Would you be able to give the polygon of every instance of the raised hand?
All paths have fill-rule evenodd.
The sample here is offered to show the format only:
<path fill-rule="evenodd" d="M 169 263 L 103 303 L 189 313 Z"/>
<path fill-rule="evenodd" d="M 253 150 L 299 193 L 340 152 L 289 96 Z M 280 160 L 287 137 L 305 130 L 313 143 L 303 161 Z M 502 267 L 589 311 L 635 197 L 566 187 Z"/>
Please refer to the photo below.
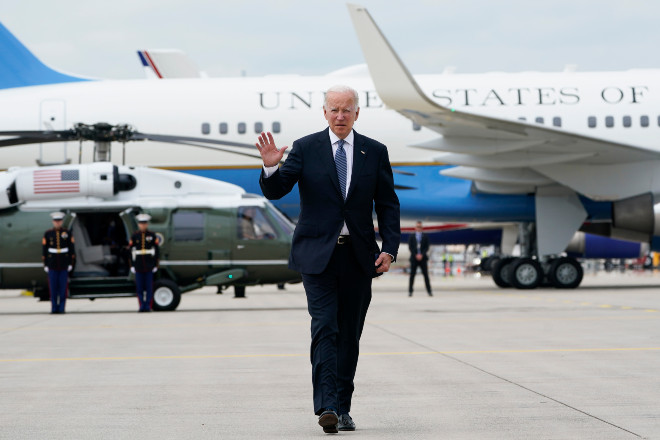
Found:
<path fill-rule="evenodd" d="M 286 146 L 278 150 L 276 146 L 272 135 L 270 132 L 266 133 L 262 132 L 258 139 L 258 142 L 255 144 L 259 151 L 265 166 L 270 167 L 278 165 L 288 147 Z"/>

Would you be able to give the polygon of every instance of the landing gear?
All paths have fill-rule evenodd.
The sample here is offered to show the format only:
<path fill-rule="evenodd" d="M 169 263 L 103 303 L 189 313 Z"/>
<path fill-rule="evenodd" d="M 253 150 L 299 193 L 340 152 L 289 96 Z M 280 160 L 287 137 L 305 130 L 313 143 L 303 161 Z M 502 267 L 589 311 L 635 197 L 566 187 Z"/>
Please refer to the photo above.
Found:
<path fill-rule="evenodd" d="M 514 258 L 498 258 L 491 264 L 492 270 L 492 278 L 496 285 L 502 288 L 511 287 L 511 264 L 514 260 Z"/>
<path fill-rule="evenodd" d="M 542 263 L 535 259 L 527 257 L 518 258 L 508 257 L 501 257 L 496 260 L 492 267 L 492 277 L 496 285 L 503 288 L 512 287 L 519 289 L 534 289 L 538 287 L 554 287 L 560 289 L 573 289 L 579 286 L 583 278 L 583 270 L 581 264 L 575 259 L 568 257 L 562 257 Z"/>
<path fill-rule="evenodd" d="M 511 274 L 510 279 L 512 286 L 521 289 L 535 289 L 542 283 L 544 276 L 543 269 L 536 259 L 528 258 L 518 258 L 508 265 L 511 267 L 510 272 Z"/>
<path fill-rule="evenodd" d="M 246 287 L 244 286 L 235 285 L 234 288 L 234 298 L 243 298 L 247 297 L 245 295 Z"/>
<path fill-rule="evenodd" d="M 551 263 L 548 275 L 549 280 L 553 286 L 559 289 L 573 289 L 579 286 L 583 278 L 583 270 L 581 264 L 572 258 L 566 257 L 562 257 L 555 260 Z"/>
<path fill-rule="evenodd" d="M 154 282 L 153 291 L 153 302 L 152 307 L 154 311 L 175 311 L 179 304 L 181 299 L 181 292 L 177 284 L 170 280 L 166 279 L 160 279 Z"/>

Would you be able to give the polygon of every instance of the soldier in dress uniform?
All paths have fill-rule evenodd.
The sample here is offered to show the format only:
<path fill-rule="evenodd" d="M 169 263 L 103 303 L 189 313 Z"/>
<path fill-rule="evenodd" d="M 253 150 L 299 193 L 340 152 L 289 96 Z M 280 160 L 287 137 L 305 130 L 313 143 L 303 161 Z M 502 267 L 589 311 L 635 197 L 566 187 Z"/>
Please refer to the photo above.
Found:
<path fill-rule="evenodd" d="M 65 216 L 64 212 L 54 212 L 50 214 L 53 224 L 53 228 L 46 231 L 42 241 L 42 257 L 45 271 L 48 275 L 49 282 L 50 296 L 52 307 L 51 314 L 65 314 L 65 306 L 68 290 L 68 277 L 73 268 L 75 261 L 75 256 L 74 239 L 70 231 L 62 227 L 62 223 Z"/>
<path fill-rule="evenodd" d="M 150 312 L 152 307 L 153 297 L 153 274 L 158 271 L 159 261 L 159 240 L 155 233 L 148 230 L 148 223 L 151 218 L 148 214 L 140 214 L 136 216 L 138 223 L 139 230 L 133 234 L 129 242 L 129 246 L 132 254 L 132 260 L 131 272 L 135 274 L 138 302 L 139 300 L 139 312 Z"/>

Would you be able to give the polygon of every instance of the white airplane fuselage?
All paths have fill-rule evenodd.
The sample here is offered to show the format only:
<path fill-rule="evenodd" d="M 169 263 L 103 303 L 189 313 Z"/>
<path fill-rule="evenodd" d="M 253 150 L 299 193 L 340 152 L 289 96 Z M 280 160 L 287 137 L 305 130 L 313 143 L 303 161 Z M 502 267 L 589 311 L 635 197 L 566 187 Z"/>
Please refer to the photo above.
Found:
<path fill-rule="evenodd" d="M 280 146 L 289 145 L 297 138 L 327 127 L 322 113 L 323 91 L 333 84 L 342 83 L 354 87 L 360 94 L 360 115 L 354 129 L 387 145 L 393 165 L 427 165 L 434 162 L 439 152 L 409 146 L 438 138 L 438 134 L 424 128 L 416 130 L 408 119 L 384 107 L 367 76 L 328 76 L 315 77 L 273 76 L 254 78 L 179 79 L 159 80 L 101 80 L 15 88 L 0 90 L 0 130 L 21 130 L 66 129 L 78 122 L 129 123 L 141 132 L 212 138 L 250 145 L 255 143 L 258 131 L 275 131 L 274 123 L 281 128 L 274 138 Z M 660 70 L 632 70 L 620 72 L 505 73 L 420 75 L 415 77 L 427 96 L 440 104 L 467 112 L 504 119 L 519 120 L 524 117 L 529 124 L 541 123 L 574 133 L 653 150 L 660 150 Z M 151 142 L 139 142 L 127 145 L 127 163 L 171 168 L 259 167 L 260 159 L 192 147 Z M 9 146 L 0 150 L 0 168 L 34 165 L 37 158 L 46 163 L 63 161 L 65 155 L 61 144 Z M 78 144 L 69 141 L 65 158 L 78 161 Z M 121 163 L 120 145 L 114 145 L 113 162 Z M 83 162 L 91 160 L 91 144 L 84 147 Z M 248 149 L 232 148 L 237 151 L 257 153 Z"/>

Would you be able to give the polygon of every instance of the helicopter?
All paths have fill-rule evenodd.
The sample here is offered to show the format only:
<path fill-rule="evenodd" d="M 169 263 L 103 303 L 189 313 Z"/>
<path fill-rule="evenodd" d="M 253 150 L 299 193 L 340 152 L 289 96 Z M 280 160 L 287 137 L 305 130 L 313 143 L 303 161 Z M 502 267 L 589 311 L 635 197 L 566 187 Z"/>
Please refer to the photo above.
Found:
<path fill-rule="evenodd" d="M 69 298 L 99 298 L 135 296 L 135 287 L 126 244 L 137 227 L 136 215 L 143 213 L 151 215 L 150 229 L 158 235 L 161 245 L 160 267 L 154 281 L 154 311 L 171 311 L 177 308 L 183 294 L 205 286 L 218 286 L 218 293 L 233 285 L 236 297 L 245 297 L 245 287 L 250 285 L 295 283 L 301 281 L 300 275 L 287 267 L 294 225 L 288 218 L 263 197 L 252 194 L 233 184 L 174 171 L 112 164 L 109 160 L 110 142 L 148 139 L 128 126 L 113 126 L 101 123 L 93 125 L 78 124 L 66 132 L 42 132 L 19 136 L 20 143 L 72 140 L 94 140 L 94 162 L 33 167 L 13 167 L 0 174 L 0 289 L 27 289 L 41 300 L 49 300 L 47 278 L 42 268 L 39 238 L 47 226 L 48 213 L 56 210 L 66 213 L 63 226 L 71 231 L 76 241 L 77 260 L 69 281 Z M 44 171 L 60 183 L 41 183 Z M 2 142 L 17 142 L 11 139 Z"/>

